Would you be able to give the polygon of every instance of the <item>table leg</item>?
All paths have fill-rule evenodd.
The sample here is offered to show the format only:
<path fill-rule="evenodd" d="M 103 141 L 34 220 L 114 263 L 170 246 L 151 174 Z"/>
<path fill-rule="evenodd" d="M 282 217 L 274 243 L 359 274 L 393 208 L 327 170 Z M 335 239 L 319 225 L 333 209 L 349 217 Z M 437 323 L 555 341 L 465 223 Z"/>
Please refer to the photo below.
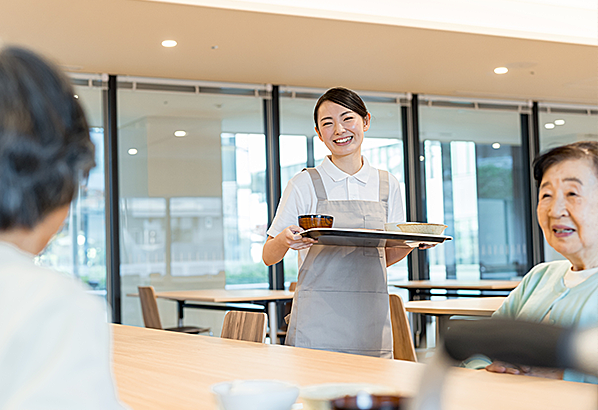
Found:
<path fill-rule="evenodd" d="M 184 301 L 178 301 L 178 327 L 183 327 L 184 309 Z"/>
<path fill-rule="evenodd" d="M 438 315 L 440 316 L 436 316 L 436 346 L 439 346 L 441 341 L 443 338 L 445 333 L 448 328 L 449 322 L 449 315 Z"/>
<path fill-rule="evenodd" d="M 277 344 L 278 323 L 277 318 L 277 305 L 276 301 L 269 301 L 268 304 L 268 314 L 269 326 L 270 330 L 269 333 L 271 344 Z"/>

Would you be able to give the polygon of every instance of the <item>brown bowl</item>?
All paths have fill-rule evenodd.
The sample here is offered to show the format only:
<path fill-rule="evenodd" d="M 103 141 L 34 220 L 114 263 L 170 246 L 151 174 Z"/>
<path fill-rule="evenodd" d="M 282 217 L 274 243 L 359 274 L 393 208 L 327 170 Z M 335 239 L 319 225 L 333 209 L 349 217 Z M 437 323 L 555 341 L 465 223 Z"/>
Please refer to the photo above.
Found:
<path fill-rule="evenodd" d="M 393 395 L 371 395 L 365 392 L 361 392 L 354 396 L 345 396 L 331 401 L 331 408 L 334 410 L 400 410 L 406 408 L 406 400 L 404 397 Z"/>
<path fill-rule="evenodd" d="M 333 217 L 329 215 L 317 215 L 300 215 L 298 218 L 298 222 L 299 226 L 305 230 L 315 228 L 331 228 L 333 224 Z"/>

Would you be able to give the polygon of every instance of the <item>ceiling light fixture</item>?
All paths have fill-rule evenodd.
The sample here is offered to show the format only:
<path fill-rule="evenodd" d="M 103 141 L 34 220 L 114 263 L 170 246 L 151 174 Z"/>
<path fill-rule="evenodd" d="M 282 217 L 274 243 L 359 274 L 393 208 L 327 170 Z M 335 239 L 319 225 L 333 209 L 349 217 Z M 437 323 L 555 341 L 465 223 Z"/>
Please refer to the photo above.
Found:
<path fill-rule="evenodd" d="M 496 142 L 492 144 L 492 148 L 495 149 L 499 149 L 501 147 L 500 143 Z"/>
<path fill-rule="evenodd" d="M 186 131 L 182 130 L 178 130 L 174 132 L 174 136 L 180 138 L 185 137 L 187 135 Z"/>
<path fill-rule="evenodd" d="M 74 94 L 74 98 L 77 99 L 79 99 L 79 96 L 76 94 Z"/>
<path fill-rule="evenodd" d="M 553 129 L 555 128 L 555 124 L 551 123 L 546 123 L 545 126 L 546 129 Z"/>
<path fill-rule="evenodd" d="M 494 69 L 494 73 L 497 74 L 502 75 L 500 74 L 505 74 L 509 71 L 507 67 L 498 67 Z"/>
<path fill-rule="evenodd" d="M 422 162 L 426 159 L 425 158 L 423 155 L 419 157 L 420 162 Z"/>
<path fill-rule="evenodd" d="M 127 151 L 129 155 L 133 156 L 137 154 L 138 152 L 139 151 L 135 148 L 131 148 Z"/>
<path fill-rule="evenodd" d="M 161 43 L 163 47 L 172 48 L 170 47 L 175 47 L 177 44 L 178 43 L 174 40 L 165 40 Z"/>
<path fill-rule="evenodd" d="M 558 126 L 561 126 L 565 124 L 565 120 L 561 119 L 558 119 L 554 121 L 554 124 Z"/>

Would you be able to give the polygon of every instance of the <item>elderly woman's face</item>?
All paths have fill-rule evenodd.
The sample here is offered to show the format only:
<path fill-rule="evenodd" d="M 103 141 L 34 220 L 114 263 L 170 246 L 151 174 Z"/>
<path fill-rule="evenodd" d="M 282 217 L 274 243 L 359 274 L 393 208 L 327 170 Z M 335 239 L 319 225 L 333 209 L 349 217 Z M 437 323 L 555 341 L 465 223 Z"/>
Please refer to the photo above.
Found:
<path fill-rule="evenodd" d="M 584 159 L 565 161 L 554 165 L 545 172 L 540 187 L 537 211 L 539 222 L 547 241 L 553 248 L 572 262 L 575 270 L 585 269 L 597 266 L 598 258 L 598 178 L 591 162 Z"/>

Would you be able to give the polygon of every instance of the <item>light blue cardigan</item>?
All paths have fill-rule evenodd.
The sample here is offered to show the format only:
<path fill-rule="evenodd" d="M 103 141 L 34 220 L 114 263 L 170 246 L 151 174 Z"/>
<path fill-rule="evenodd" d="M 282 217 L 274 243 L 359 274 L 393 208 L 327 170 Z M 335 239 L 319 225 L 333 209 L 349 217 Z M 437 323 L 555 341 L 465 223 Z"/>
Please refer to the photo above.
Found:
<path fill-rule="evenodd" d="M 566 327 L 574 326 L 582 328 L 598 326 L 598 274 L 594 274 L 578 285 L 572 288 L 567 288 L 564 284 L 563 277 L 572 265 L 569 261 L 555 261 L 537 265 L 524 277 L 520 285 L 512 291 L 500 308 L 492 316 L 524 320 L 541 323 L 548 312 L 548 323 Z M 598 384 L 598 378 L 569 370 L 564 372 L 564 380 Z"/>

